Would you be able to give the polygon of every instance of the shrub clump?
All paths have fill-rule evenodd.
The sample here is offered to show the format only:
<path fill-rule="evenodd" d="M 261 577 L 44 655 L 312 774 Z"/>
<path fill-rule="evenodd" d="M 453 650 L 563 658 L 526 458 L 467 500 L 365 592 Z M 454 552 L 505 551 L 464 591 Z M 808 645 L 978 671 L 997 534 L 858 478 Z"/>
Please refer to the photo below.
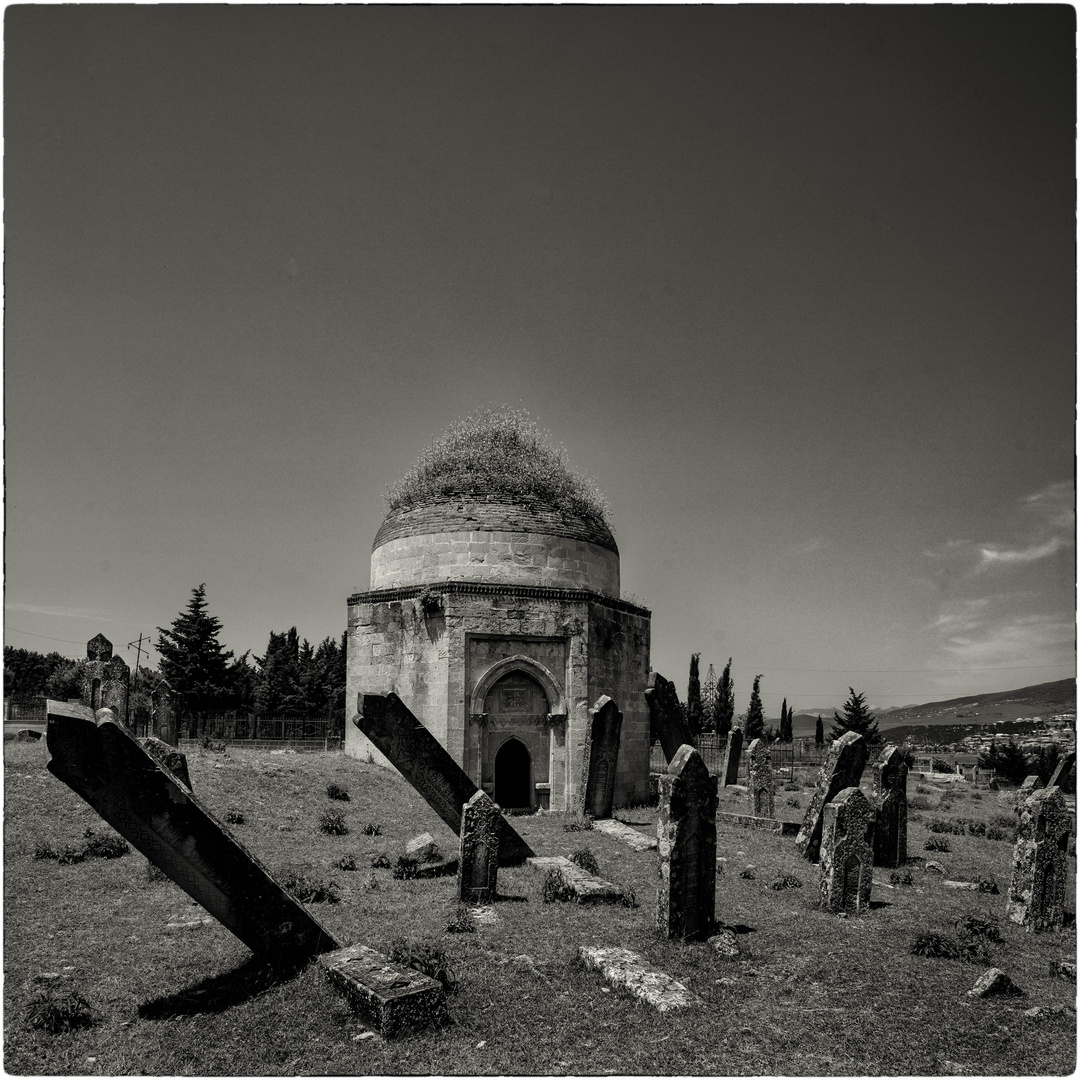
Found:
<path fill-rule="evenodd" d="M 120 836 L 112 835 L 92 835 L 83 848 L 83 858 L 94 857 L 98 858 L 111 859 L 122 857 L 131 851 L 130 845 Z"/>
<path fill-rule="evenodd" d="M 357 866 L 356 861 L 354 857 L 350 855 L 346 855 L 337 860 L 332 866 L 343 871 L 357 871 Z"/>
<path fill-rule="evenodd" d="M 968 914 L 956 920 L 955 926 L 961 938 L 982 939 L 993 942 L 1000 942 L 1001 938 L 999 921 L 995 916 L 989 915 L 985 917 L 972 914 Z"/>
<path fill-rule="evenodd" d="M 381 835 L 381 827 L 375 823 L 366 823 L 363 828 L 362 831 L 364 835 L 375 837 Z"/>
<path fill-rule="evenodd" d="M 989 840 L 999 841 L 1004 840 L 1011 841 L 1015 839 L 1014 829 L 1007 830 L 991 825 L 986 830 L 985 837 Z"/>
<path fill-rule="evenodd" d="M 457 981 L 452 972 L 447 954 L 438 948 L 428 945 L 409 941 L 404 938 L 397 938 L 392 941 L 387 954 L 391 961 L 414 969 L 440 982 L 448 992 L 457 988 Z"/>
<path fill-rule="evenodd" d="M 281 882 L 283 887 L 302 903 L 336 903 L 341 900 L 339 886 L 335 883 L 312 878 L 305 875 L 290 873 Z"/>
<path fill-rule="evenodd" d="M 541 898 L 543 903 L 560 902 L 567 902 L 575 899 L 575 894 L 561 871 L 557 868 L 551 868 L 547 872 L 543 880 L 541 891 Z"/>
<path fill-rule="evenodd" d="M 89 1026 L 94 1022 L 90 1005 L 80 994 L 73 990 L 62 993 L 46 989 L 37 994 L 26 1006 L 26 1021 L 30 1028 L 54 1034 Z"/>
<path fill-rule="evenodd" d="M 960 955 L 960 948 L 958 944 L 953 938 L 935 933 L 928 933 L 916 938 L 911 948 L 911 952 L 916 955 L 932 958 L 958 959 Z"/>
<path fill-rule="evenodd" d="M 600 870 L 598 862 L 594 855 L 588 847 L 580 847 L 573 852 L 570 857 L 571 862 L 590 874 L 599 875 Z"/>
<path fill-rule="evenodd" d="M 543 506 L 573 514 L 593 524 L 609 528 L 604 500 L 591 481 L 569 467 L 564 448 L 551 442 L 550 434 L 538 428 L 526 412 L 503 406 L 498 409 L 483 408 L 451 424 L 443 434 L 419 454 L 414 468 L 387 490 L 386 497 L 391 510 L 403 510 L 461 496 L 475 496 Z"/>
<path fill-rule="evenodd" d="M 926 851 L 949 853 L 951 849 L 949 843 L 944 837 L 938 836 L 932 836 L 925 841 L 924 848 Z"/>
<path fill-rule="evenodd" d="M 403 854 L 398 857 L 397 861 L 392 870 L 392 878 L 399 880 L 406 880 L 418 877 L 418 861 L 410 856 Z"/>
<path fill-rule="evenodd" d="M 905 870 L 903 871 L 893 871 L 890 875 L 890 883 L 899 886 L 909 886 L 913 884 L 913 877 L 910 871 Z"/>
<path fill-rule="evenodd" d="M 942 819 L 930 819 L 927 823 L 927 830 L 933 833 L 943 833 L 959 835 L 964 835 L 965 830 L 963 820 L 953 821 L 949 821 Z"/>
<path fill-rule="evenodd" d="M 325 811 L 320 818 L 319 829 L 324 833 L 331 835 L 346 835 L 349 830 L 345 823 L 344 817 L 342 813 L 335 811 Z"/>
<path fill-rule="evenodd" d="M 777 891 L 782 891 L 794 888 L 801 888 L 803 884 L 799 878 L 791 874 L 778 874 L 776 878 L 770 882 L 768 887 L 772 890 Z"/>
<path fill-rule="evenodd" d="M 923 811 L 932 809 L 933 805 L 930 800 L 922 796 L 914 796 L 908 799 L 908 806 L 909 810 L 921 810 Z"/>
<path fill-rule="evenodd" d="M 476 933 L 476 922 L 471 912 L 466 905 L 459 904 L 446 927 L 446 933 Z"/>
<path fill-rule="evenodd" d="M 384 851 L 380 851 L 376 855 L 372 856 L 370 864 L 371 868 L 376 869 L 387 869 L 391 868 L 392 864 L 390 859 L 388 853 Z"/>
<path fill-rule="evenodd" d="M 341 787 L 335 783 L 329 783 L 326 788 L 326 794 L 331 799 L 341 801 L 350 801 L 350 797 L 347 789 Z"/>
<path fill-rule="evenodd" d="M 226 815 L 225 820 L 227 824 L 234 825 L 239 825 L 244 824 L 245 820 L 244 814 L 241 811 L 231 810 Z"/>
<path fill-rule="evenodd" d="M 565 832 L 571 833 L 583 831 L 591 831 L 594 827 L 593 818 L 584 816 L 565 823 L 563 827 Z"/>

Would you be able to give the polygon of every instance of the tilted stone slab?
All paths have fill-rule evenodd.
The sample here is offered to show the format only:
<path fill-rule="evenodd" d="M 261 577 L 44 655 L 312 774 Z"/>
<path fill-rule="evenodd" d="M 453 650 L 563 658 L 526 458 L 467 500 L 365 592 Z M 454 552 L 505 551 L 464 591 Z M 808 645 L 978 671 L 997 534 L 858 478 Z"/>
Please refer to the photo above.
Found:
<path fill-rule="evenodd" d="M 583 753 L 582 778 L 582 812 L 596 819 L 606 819 L 611 817 L 613 806 L 622 721 L 622 715 L 612 698 L 604 695 L 596 703 L 591 711 L 586 741 Z"/>
<path fill-rule="evenodd" d="M 656 733 L 666 759 L 669 763 L 683 744 L 692 744 L 692 737 L 684 719 L 674 684 L 670 682 L 657 672 L 652 671 L 644 694 L 649 708 L 652 728 Z"/>
<path fill-rule="evenodd" d="M 479 789 L 439 742 L 393 692 L 385 695 L 359 694 L 358 699 L 359 712 L 352 721 L 389 760 L 457 836 L 461 830 L 461 808 Z M 499 844 L 499 865 L 518 865 L 534 853 L 505 818 L 501 817 Z"/>
<path fill-rule="evenodd" d="M 825 805 L 830 802 L 845 788 L 858 787 L 867 758 L 868 751 L 865 739 L 857 733 L 849 731 L 832 743 L 819 773 L 812 799 L 795 842 L 796 849 L 809 861 L 816 862 L 819 856 Z"/>
<path fill-rule="evenodd" d="M 1067 794 L 1075 794 L 1076 786 L 1076 755 L 1075 751 L 1070 751 L 1060 760 L 1047 785 L 1048 788 L 1060 787 Z"/>
<path fill-rule="evenodd" d="M 658 845 L 657 839 L 653 836 L 645 834 L 622 822 L 614 819 L 594 820 L 593 829 L 623 842 L 638 851 L 655 850 Z"/>
<path fill-rule="evenodd" d="M 744 736 L 740 729 L 734 728 L 728 734 L 719 779 L 720 786 L 724 787 L 737 786 L 741 762 L 742 749 Z"/>
<path fill-rule="evenodd" d="M 97 718 L 89 707 L 47 702 L 47 744 L 51 755 L 48 770 L 88 802 L 110 825 L 252 950 L 278 964 L 304 961 L 341 945 L 303 906 L 274 880 L 266 868 L 168 771 L 162 768 L 141 744 L 104 709 Z"/>
<path fill-rule="evenodd" d="M 586 968 L 600 972 L 610 985 L 626 990 L 636 998 L 663 1012 L 702 1004 L 701 999 L 678 981 L 650 966 L 637 954 L 628 949 L 613 947 L 579 946 L 578 955 Z"/>
<path fill-rule="evenodd" d="M 387 1038 L 443 1023 L 446 1017 L 444 988 L 439 982 L 414 969 L 391 962 L 385 956 L 361 944 L 354 945 L 321 954 L 316 960 L 330 981 L 349 1001 L 355 1011 Z"/>
<path fill-rule="evenodd" d="M 155 761 L 189 789 L 192 790 L 186 755 L 167 742 L 156 737 L 148 737 L 141 740 L 141 744 Z"/>
<path fill-rule="evenodd" d="M 625 896 L 622 888 L 586 871 L 566 857 L 560 856 L 538 857 L 534 856 L 527 860 L 528 865 L 544 875 L 551 869 L 559 870 L 578 903 L 603 902 L 618 902 Z"/>

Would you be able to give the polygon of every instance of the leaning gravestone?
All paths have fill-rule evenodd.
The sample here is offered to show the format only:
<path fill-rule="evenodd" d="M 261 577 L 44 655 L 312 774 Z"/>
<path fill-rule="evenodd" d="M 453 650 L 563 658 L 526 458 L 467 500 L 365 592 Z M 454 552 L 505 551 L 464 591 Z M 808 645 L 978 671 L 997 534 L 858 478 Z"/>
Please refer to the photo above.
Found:
<path fill-rule="evenodd" d="M 1043 783 L 1040 777 L 1035 774 L 1027 776 L 1017 789 L 1016 798 L 1016 807 L 1018 808 L 1028 796 L 1034 791 L 1043 788 Z"/>
<path fill-rule="evenodd" d="M 622 720 L 622 715 L 613 700 L 605 695 L 598 700 L 591 711 L 587 737 L 583 753 L 582 772 L 582 812 L 596 819 L 610 818 L 612 813 Z"/>
<path fill-rule="evenodd" d="M 1067 853 L 1070 830 L 1070 818 L 1065 798 L 1060 789 L 1055 787 L 1034 791 L 1017 808 L 1019 823 L 1006 909 L 1007 918 L 1030 931 L 1061 930 L 1064 923 L 1067 874 Z"/>
<path fill-rule="evenodd" d="M 743 732 L 738 728 L 734 728 L 729 732 L 722 765 L 720 780 L 723 787 L 736 785 L 738 781 L 743 741 Z"/>
<path fill-rule="evenodd" d="M 657 824 L 659 886 L 657 897 L 657 924 L 662 936 L 671 939 L 702 940 L 712 933 L 715 920 L 717 778 L 710 775 L 699 753 L 691 745 L 683 745 L 660 778 L 660 801 Z"/>
<path fill-rule="evenodd" d="M 1075 774 L 1076 753 L 1072 750 L 1060 760 L 1047 786 L 1049 788 L 1058 787 L 1066 794 L 1075 794 L 1076 789 Z"/>
<path fill-rule="evenodd" d="M 666 760 L 670 762 L 683 744 L 694 744 L 685 721 L 681 705 L 674 685 L 657 672 L 652 671 L 644 694 L 650 713 L 651 727 L 658 737 Z"/>
<path fill-rule="evenodd" d="M 352 721 L 389 760 L 429 805 L 456 834 L 460 835 L 461 808 L 479 789 L 435 738 L 393 692 L 385 695 L 359 694 L 358 699 L 359 714 Z M 501 865 L 518 865 L 534 853 L 504 817 L 500 817 L 499 859 Z"/>
<path fill-rule="evenodd" d="M 875 809 L 858 787 L 848 787 L 840 792 L 824 809 L 820 854 L 820 880 L 821 906 L 827 911 L 859 914 L 869 909 L 874 857 L 873 839 L 875 828 Z"/>
<path fill-rule="evenodd" d="M 820 771 L 812 798 L 795 843 L 796 848 L 808 861 L 815 862 L 818 857 L 821 839 L 824 807 L 844 788 L 858 787 L 867 756 L 866 740 L 856 732 L 850 731 L 833 741 Z"/>
<path fill-rule="evenodd" d="M 458 877 L 458 897 L 463 903 L 488 904 L 494 901 L 497 888 L 498 856 L 500 823 L 502 819 L 500 809 L 485 792 L 479 790 L 462 806 Z"/>
<path fill-rule="evenodd" d="M 748 748 L 750 812 L 753 817 L 775 818 L 774 790 L 774 783 L 770 750 L 764 739 L 753 739 Z"/>
<path fill-rule="evenodd" d="M 122 658 L 113 655 L 113 644 L 102 634 L 98 634 L 86 644 L 87 658 L 81 677 L 81 704 L 95 711 L 102 708 L 111 708 L 122 723 L 126 723 L 130 672 L 127 664 Z"/>
<path fill-rule="evenodd" d="M 907 859 L 906 836 L 907 814 L 907 765 L 899 748 L 889 744 L 873 767 L 874 794 L 876 802 L 876 823 L 874 845 L 874 861 L 876 865 L 892 867 L 902 865 Z"/>

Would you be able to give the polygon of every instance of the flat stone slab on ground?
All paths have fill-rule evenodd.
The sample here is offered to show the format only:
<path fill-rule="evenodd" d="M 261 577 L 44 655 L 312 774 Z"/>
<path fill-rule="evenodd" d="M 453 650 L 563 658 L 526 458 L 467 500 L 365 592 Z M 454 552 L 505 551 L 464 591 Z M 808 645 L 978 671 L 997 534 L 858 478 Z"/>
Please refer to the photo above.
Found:
<path fill-rule="evenodd" d="M 497 913 L 493 907 L 489 905 L 479 905 L 477 906 L 469 906 L 467 909 L 475 922 L 479 925 L 497 925 L 500 921 Z"/>
<path fill-rule="evenodd" d="M 544 875 L 553 868 L 561 871 L 567 884 L 576 897 L 578 903 L 595 902 L 613 902 L 621 900 L 624 894 L 622 889 L 616 885 L 587 872 L 562 855 L 552 857 L 530 857 L 526 863 Z"/>
<path fill-rule="evenodd" d="M 701 1000 L 683 985 L 671 977 L 651 967 L 637 954 L 628 949 L 612 947 L 580 946 L 577 954 L 587 969 L 600 972 L 608 983 L 615 987 L 623 988 L 637 998 L 663 1012 L 700 1004 Z"/>
<path fill-rule="evenodd" d="M 785 821 L 780 819 L 741 814 L 723 811 L 718 811 L 716 815 L 717 822 L 732 824 L 747 828 L 754 828 L 777 833 L 783 835 L 797 835 L 800 828 L 800 822 Z M 730 786 L 727 790 L 731 790 Z"/>
<path fill-rule="evenodd" d="M 439 982 L 413 969 L 391 962 L 387 957 L 361 944 L 353 945 L 319 955 L 316 960 L 332 984 L 345 995 L 359 1015 L 374 1026 L 382 1036 L 391 1037 L 440 1023 L 445 1019 L 444 990 Z"/>
<path fill-rule="evenodd" d="M 614 819 L 594 820 L 593 829 L 624 842 L 637 851 L 656 850 L 658 843 L 656 837 L 645 834 L 632 827 Z"/>

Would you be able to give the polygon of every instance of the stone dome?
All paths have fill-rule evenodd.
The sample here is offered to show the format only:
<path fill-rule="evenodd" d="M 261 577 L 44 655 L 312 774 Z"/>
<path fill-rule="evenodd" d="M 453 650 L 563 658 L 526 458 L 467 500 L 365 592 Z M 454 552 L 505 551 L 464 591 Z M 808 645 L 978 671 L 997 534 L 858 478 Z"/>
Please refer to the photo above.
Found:
<path fill-rule="evenodd" d="M 371 590 L 438 584 L 447 581 L 505 584 L 583 590 L 617 598 L 620 594 L 619 552 L 610 529 L 602 523 L 540 504 L 531 505 L 475 496 L 461 496 L 390 511 L 376 534 L 371 557 Z"/>

